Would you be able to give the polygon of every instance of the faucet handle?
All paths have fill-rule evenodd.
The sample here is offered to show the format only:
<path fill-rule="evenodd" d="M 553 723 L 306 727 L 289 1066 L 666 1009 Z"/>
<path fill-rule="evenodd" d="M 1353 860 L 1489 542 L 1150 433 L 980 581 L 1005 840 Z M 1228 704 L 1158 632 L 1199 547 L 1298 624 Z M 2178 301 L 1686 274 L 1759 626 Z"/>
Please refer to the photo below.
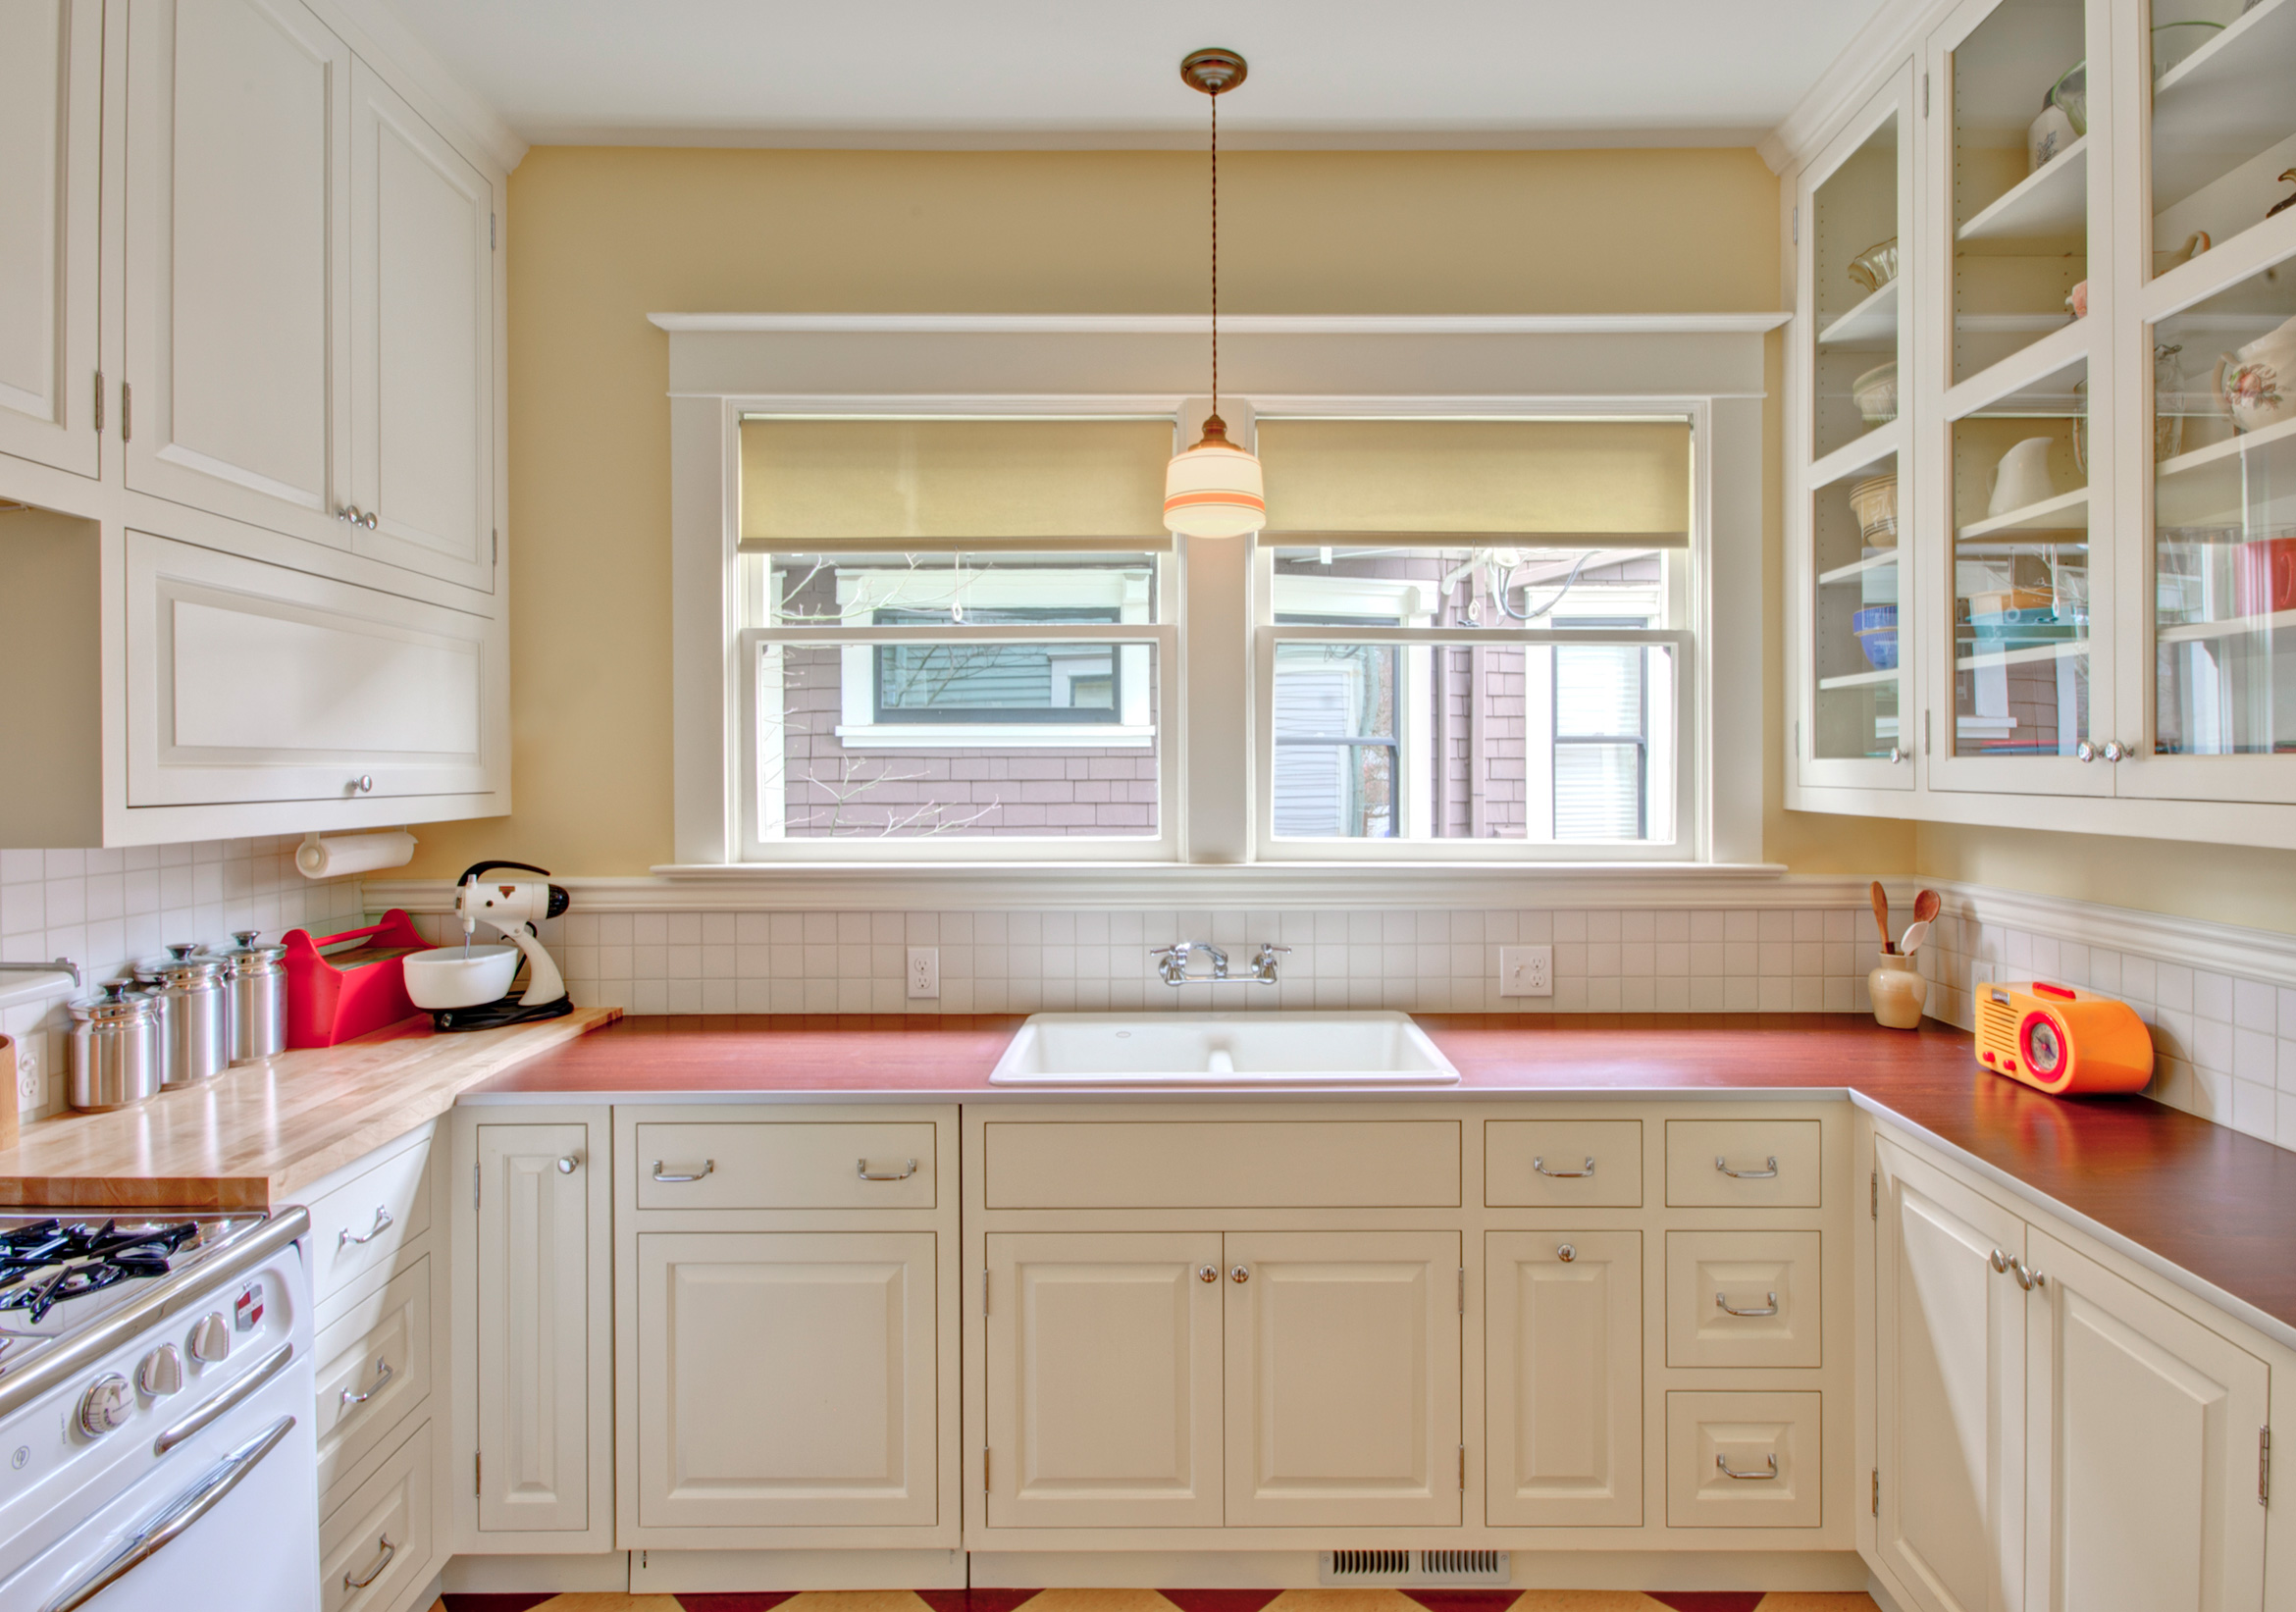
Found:
<path fill-rule="evenodd" d="M 1273 983 L 1277 978 L 1279 957 L 1291 953 L 1292 947 L 1263 941 L 1251 961 L 1252 977 L 1260 982 Z"/>

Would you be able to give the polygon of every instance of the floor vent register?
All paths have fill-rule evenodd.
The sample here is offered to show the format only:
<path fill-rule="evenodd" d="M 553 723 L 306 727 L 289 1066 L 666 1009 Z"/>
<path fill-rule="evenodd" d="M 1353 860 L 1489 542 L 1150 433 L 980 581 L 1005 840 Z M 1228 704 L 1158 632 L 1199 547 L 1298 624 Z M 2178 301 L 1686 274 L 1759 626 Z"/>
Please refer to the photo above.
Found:
<path fill-rule="evenodd" d="M 1320 1583 L 1326 1585 L 1374 1585 L 1403 1586 L 1453 1586 L 1506 1585 L 1511 1581 L 1510 1553 L 1502 1550 L 1448 1549 L 1414 1551 L 1399 1549 L 1359 1549 L 1320 1552 Z"/>

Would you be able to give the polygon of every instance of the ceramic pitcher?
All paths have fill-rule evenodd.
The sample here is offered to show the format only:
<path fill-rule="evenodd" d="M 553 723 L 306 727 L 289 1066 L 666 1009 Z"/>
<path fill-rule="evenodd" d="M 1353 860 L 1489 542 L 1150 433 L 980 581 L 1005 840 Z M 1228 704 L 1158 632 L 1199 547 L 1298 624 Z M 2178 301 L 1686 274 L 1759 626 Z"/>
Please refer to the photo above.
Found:
<path fill-rule="evenodd" d="M 2296 417 L 2296 318 L 2291 318 L 2269 334 L 2219 358 L 2211 383 L 2218 403 L 2242 431 L 2255 432 Z"/>
<path fill-rule="evenodd" d="M 2057 492 L 2048 461 L 2056 440 L 2048 436 L 2023 439 L 2005 453 L 1995 470 L 1987 516 L 1997 516 L 2054 497 Z"/>

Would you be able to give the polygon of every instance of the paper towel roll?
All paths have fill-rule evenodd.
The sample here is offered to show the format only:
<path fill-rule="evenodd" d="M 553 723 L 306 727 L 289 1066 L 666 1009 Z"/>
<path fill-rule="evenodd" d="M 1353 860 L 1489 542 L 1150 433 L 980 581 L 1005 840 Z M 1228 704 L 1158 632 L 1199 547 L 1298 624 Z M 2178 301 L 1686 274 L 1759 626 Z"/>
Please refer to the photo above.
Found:
<path fill-rule="evenodd" d="M 417 844 L 415 837 L 403 830 L 381 833 L 342 835 L 307 835 L 295 853 L 296 867 L 305 877 L 318 880 L 405 865 L 411 860 Z"/>

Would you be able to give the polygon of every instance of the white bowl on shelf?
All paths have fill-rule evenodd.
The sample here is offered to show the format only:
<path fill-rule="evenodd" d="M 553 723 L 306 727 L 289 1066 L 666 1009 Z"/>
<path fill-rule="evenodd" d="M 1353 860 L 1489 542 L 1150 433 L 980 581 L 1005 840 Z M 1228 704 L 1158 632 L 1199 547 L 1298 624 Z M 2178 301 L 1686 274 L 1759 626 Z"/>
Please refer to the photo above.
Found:
<path fill-rule="evenodd" d="M 516 947 L 506 944 L 471 945 L 466 952 L 459 944 L 407 955 L 403 961 L 404 980 L 409 1000 L 423 1010 L 444 1010 L 474 1007 L 496 1001 L 507 994 L 523 955 Z"/>

